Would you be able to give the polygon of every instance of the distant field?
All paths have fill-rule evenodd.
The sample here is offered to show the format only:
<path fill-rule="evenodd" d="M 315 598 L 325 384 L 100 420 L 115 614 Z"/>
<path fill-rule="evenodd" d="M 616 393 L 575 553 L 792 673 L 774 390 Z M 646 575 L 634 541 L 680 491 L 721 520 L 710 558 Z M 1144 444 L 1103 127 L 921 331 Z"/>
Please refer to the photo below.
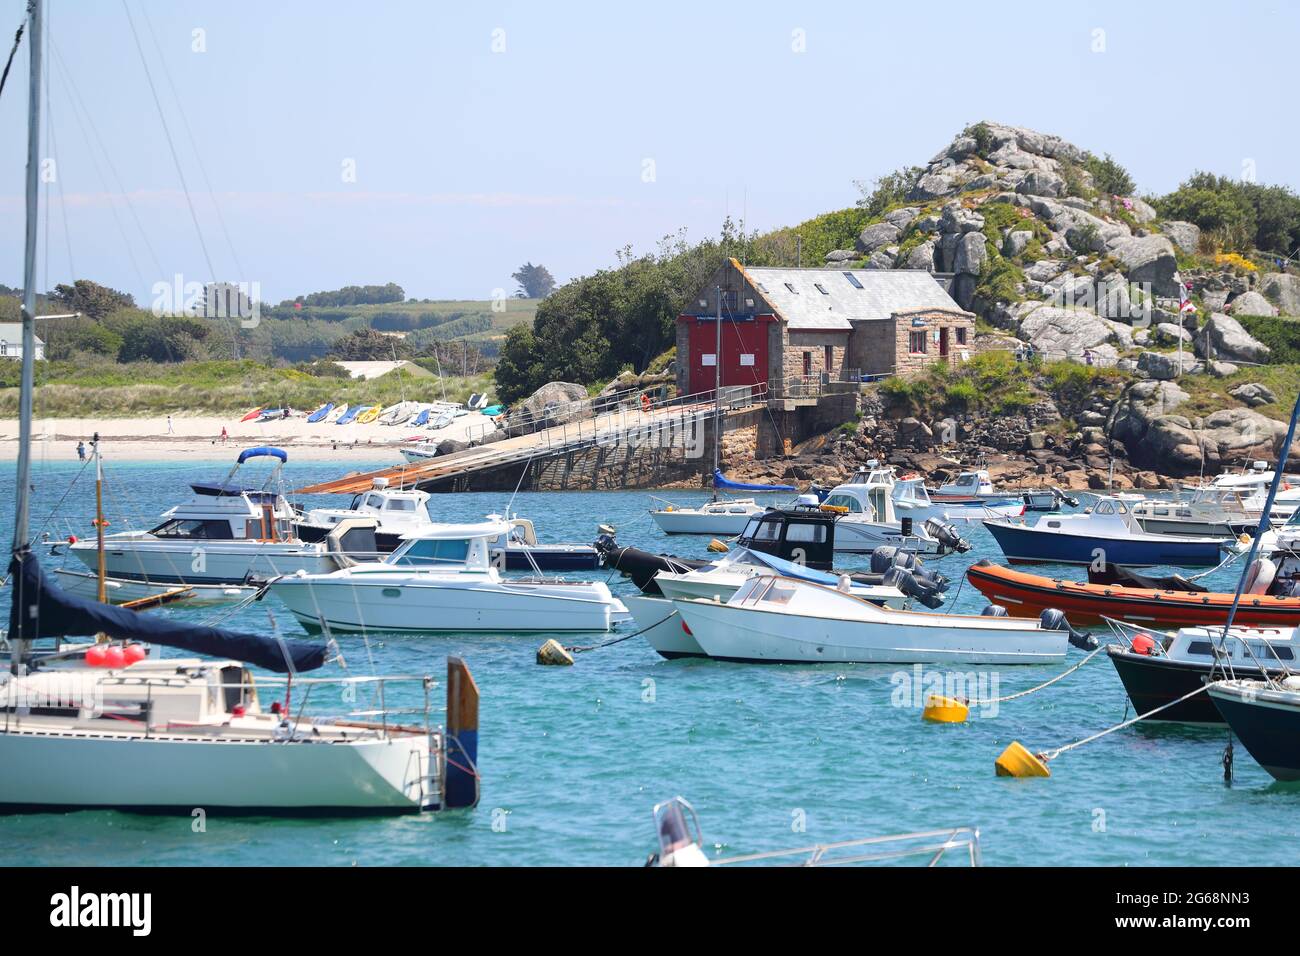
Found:
<path fill-rule="evenodd" d="M 294 361 L 306 361 L 323 357 L 335 340 L 360 328 L 374 328 L 380 331 L 401 333 L 418 349 L 436 342 L 466 341 L 490 357 L 496 356 L 508 330 L 516 324 L 532 322 L 539 300 L 508 298 L 498 303 L 488 300 L 433 300 L 348 306 L 305 306 L 300 309 L 276 307 L 262 309 L 262 324 L 256 329 L 240 330 L 240 340 L 245 349 L 259 355 Z"/>
<path fill-rule="evenodd" d="M 193 362 L 172 364 L 103 362 L 85 365 L 63 362 L 37 363 L 34 409 L 37 417 L 144 416 L 195 413 L 229 414 L 259 407 L 288 407 L 309 410 L 328 402 L 391 404 L 403 399 L 429 401 L 446 399 L 461 402 L 474 392 L 492 392 L 491 374 L 468 378 L 420 376 L 396 372 L 368 381 L 315 376 L 292 368 L 274 368 L 251 360 Z M 0 367 L 0 418 L 17 418 L 17 362 L 1 362 Z"/>

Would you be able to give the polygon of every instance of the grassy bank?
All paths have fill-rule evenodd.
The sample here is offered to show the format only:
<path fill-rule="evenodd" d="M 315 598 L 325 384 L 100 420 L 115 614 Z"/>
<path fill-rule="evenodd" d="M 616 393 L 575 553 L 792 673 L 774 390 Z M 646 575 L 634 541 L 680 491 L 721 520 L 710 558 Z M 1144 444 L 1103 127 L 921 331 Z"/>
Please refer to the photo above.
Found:
<path fill-rule="evenodd" d="M 35 403 L 36 416 L 47 417 L 134 417 L 194 413 L 231 414 L 261 406 L 312 409 L 326 402 L 389 404 L 402 400 L 441 400 L 444 392 L 450 401 L 463 401 L 473 392 L 490 391 L 492 384 L 490 373 L 470 378 L 417 377 L 405 372 L 396 372 L 368 381 L 317 375 L 295 368 L 276 368 L 247 360 L 195 362 L 170 364 L 109 362 L 82 364 L 62 362 L 38 363 Z M 0 417 L 17 417 L 18 362 L 0 362 Z"/>

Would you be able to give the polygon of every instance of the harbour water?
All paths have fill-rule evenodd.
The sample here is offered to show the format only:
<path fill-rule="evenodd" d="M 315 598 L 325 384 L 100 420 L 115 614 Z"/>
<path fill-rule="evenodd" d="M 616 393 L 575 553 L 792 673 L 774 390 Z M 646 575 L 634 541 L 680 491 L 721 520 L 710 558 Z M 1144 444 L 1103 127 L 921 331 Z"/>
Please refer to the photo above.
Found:
<path fill-rule="evenodd" d="M 1048 780 L 995 778 L 992 761 L 1013 738 L 1038 751 L 1077 740 L 1132 715 L 1119 681 L 1103 654 L 1057 685 L 954 726 L 922 723 L 913 667 L 758 666 L 661 659 L 639 638 L 578 656 L 572 668 L 543 668 L 533 662 L 539 635 L 449 635 L 339 639 L 353 673 L 427 673 L 441 681 L 448 653 L 468 661 L 482 693 L 479 763 L 483 800 L 475 810 L 396 818 L 293 819 L 208 815 L 202 828 L 191 818 L 106 812 L 0 816 L 0 863 L 43 865 L 638 865 L 655 846 L 649 811 L 655 803 L 680 793 L 696 805 L 709 851 L 729 855 L 914 830 L 967 826 L 978 827 L 986 865 L 1289 864 L 1300 825 L 1300 789 L 1277 784 L 1238 746 L 1232 786 L 1222 780 L 1226 730 L 1140 724 L 1059 757 Z M 649 517 L 647 492 L 518 494 L 513 509 L 534 521 L 543 540 L 591 541 L 598 521 L 615 525 L 621 543 L 701 557 L 708 539 L 662 536 Z M 188 481 L 221 477 L 230 459 L 113 464 L 108 450 L 106 506 L 114 531 L 151 526 L 158 512 L 186 497 Z M 36 458 L 33 533 L 92 535 L 93 469 Z M 975 546 L 970 553 L 927 562 L 953 579 L 947 609 L 977 613 L 985 599 L 960 579 L 970 562 L 1001 553 L 977 521 L 960 527 Z M 430 511 L 437 520 L 472 520 L 507 507 L 507 494 L 434 495 Z M 962 668 L 999 695 L 1043 682 L 1062 667 Z M 286 634 L 301 634 L 293 618 L 270 598 L 238 612 L 225 625 L 266 633 L 271 613 Z M 295 486 L 339 475 L 339 465 L 292 461 L 286 475 Z M 0 536 L 11 536 L 14 464 L 0 465 Z M 1212 574 L 1208 582 L 1231 590 L 1236 571 Z M 339 505 L 337 496 L 302 499 L 305 506 Z M 594 644 L 606 637 L 563 636 L 565 644 Z M 202 621 L 214 610 L 168 611 Z M 1082 569 L 1048 568 L 1043 572 L 1078 578 Z M 665 494 L 687 502 L 703 495 L 682 492 Z M 613 576 L 616 594 L 631 587 Z"/>

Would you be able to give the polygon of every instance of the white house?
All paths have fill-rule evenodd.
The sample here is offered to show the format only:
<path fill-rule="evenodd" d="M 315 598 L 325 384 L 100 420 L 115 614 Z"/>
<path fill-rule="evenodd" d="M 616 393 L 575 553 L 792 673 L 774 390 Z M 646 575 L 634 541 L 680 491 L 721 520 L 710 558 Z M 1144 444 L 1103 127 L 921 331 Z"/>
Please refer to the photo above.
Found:
<path fill-rule="evenodd" d="M 22 359 L 22 326 L 18 323 L 0 323 L 0 359 Z M 35 360 L 43 360 L 45 356 L 43 341 L 38 335 L 35 339 Z"/>

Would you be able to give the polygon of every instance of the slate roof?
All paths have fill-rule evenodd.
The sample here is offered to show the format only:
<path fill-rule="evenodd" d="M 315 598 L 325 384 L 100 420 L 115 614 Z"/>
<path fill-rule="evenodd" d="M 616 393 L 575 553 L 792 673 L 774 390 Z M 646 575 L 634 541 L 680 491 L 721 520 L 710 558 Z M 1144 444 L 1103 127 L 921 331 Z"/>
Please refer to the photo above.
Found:
<path fill-rule="evenodd" d="M 932 309 L 963 312 L 938 281 L 927 270 L 848 270 L 751 267 L 744 272 L 790 329 L 833 330 L 850 331 L 852 322 L 887 319 L 896 312 Z"/>

